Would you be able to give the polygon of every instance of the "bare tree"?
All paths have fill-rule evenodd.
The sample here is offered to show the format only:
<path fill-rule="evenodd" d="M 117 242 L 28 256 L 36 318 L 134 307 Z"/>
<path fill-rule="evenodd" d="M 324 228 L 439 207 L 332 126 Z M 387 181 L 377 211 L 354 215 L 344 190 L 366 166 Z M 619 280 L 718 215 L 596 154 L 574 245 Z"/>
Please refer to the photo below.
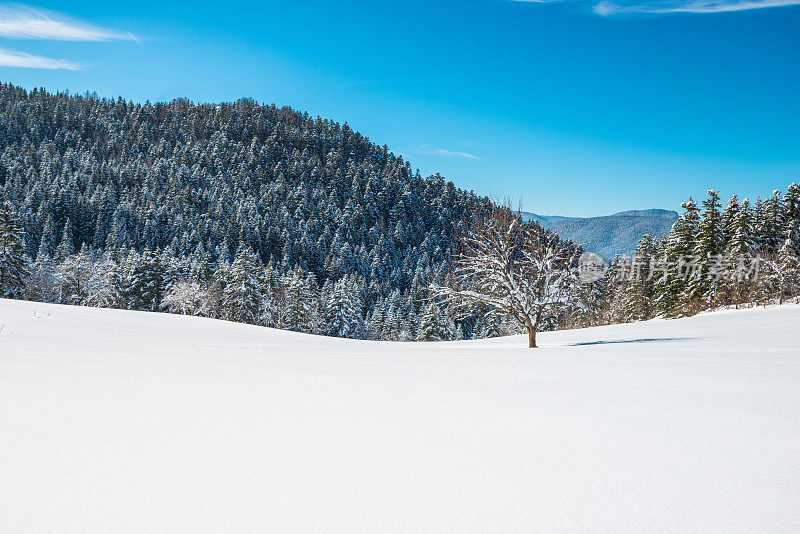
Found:
<path fill-rule="evenodd" d="M 536 348 L 536 333 L 543 319 L 559 305 L 565 303 L 577 285 L 577 259 L 580 249 L 569 242 L 562 241 L 552 233 L 543 229 L 537 224 L 524 222 L 519 213 L 513 211 L 507 206 L 492 206 L 474 213 L 471 228 L 461 240 L 460 250 L 455 253 L 454 267 L 448 285 L 433 285 L 429 287 L 433 294 L 462 309 L 488 308 L 491 314 L 511 317 L 528 332 L 530 348 Z"/>
<path fill-rule="evenodd" d="M 211 298 L 208 291 L 195 281 L 189 280 L 177 280 L 166 293 L 162 299 L 162 306 L 171 313 L 186 315 L 210 316 Z"/>

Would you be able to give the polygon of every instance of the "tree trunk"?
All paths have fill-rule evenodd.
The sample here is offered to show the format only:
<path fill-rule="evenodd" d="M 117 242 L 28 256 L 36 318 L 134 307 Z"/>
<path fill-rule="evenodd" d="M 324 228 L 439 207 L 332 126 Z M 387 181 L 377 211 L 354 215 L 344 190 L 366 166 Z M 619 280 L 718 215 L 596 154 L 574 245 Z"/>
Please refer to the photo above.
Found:
<path fill-rule="evenodd" d="M 536 328 L 533 326 L 528 326 L 527 329 L 529 337 L 529 348 L 537 348 L 536 341 Z"/>

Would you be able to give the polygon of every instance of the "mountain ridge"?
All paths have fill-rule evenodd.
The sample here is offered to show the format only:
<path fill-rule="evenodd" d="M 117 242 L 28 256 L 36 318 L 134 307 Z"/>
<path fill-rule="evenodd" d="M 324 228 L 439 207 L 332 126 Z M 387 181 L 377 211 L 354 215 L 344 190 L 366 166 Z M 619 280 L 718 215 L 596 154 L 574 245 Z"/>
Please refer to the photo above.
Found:
<path fill-rule="evenodd" d="M 586 217 L 574 217 L 554 215 L 543 215 L 530 212 L 521 212 L 524 219 L 538 222 L 542 226 L 575 243 L 583 245 L 584 250 L 596 253 L 608 261 L 616 255 L 631 256 L 642 236 L 648 233 L 659 239 L 667 233 L 678 218 L 678 212 L 655 208 L 641 210 L 628 210 L 604 216 Z"/>

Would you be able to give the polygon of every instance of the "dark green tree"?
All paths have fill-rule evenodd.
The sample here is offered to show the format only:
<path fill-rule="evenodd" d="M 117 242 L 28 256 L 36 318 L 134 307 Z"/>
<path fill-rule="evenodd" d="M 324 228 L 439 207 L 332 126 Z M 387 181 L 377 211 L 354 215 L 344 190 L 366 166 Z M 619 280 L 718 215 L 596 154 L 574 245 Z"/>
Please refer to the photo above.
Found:
<path fill-rule="evenodd" d="M 16 219 L 10 203 L 6 202 L 0 205 L 0 297 L 7 298 L 17 298 L 21 296 L 29 273 L 27 261 L 25 255 L 24 234 Z"/>

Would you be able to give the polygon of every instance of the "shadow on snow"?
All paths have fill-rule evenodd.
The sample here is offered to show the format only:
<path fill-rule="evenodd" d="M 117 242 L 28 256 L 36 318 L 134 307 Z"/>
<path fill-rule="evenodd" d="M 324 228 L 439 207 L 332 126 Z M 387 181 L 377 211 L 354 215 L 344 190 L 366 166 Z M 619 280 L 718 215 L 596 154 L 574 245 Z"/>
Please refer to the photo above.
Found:
<path fill-rule="evenodd" d="M 611 340 L 606 340 L 586 342 L 582 342 L 567 344 L 567 346 L 584 346 L 597 345 L 612 344 L 633 343 L 654 342 L 677 341 L 684 341 L 696 338 L 684 338 L 670 337 L 668 338 L 645 338 L 633 339 Z"/>

